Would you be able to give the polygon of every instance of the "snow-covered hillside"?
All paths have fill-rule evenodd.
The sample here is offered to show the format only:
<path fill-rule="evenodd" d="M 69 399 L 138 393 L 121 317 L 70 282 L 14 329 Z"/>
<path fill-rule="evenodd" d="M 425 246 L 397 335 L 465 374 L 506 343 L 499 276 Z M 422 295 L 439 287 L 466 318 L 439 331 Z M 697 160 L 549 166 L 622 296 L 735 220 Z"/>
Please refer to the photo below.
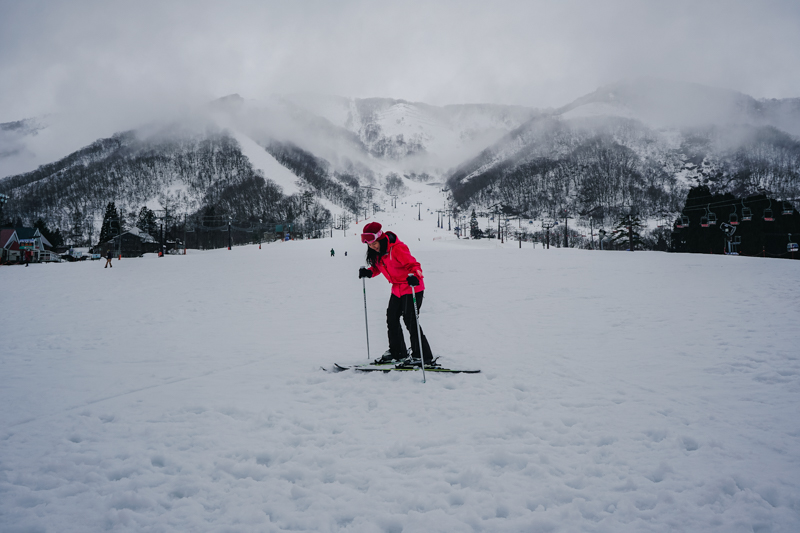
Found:
<path fill-rule="evenodd" d="M 430 375 L 424 385 L 419 374 L 328 374 L 319 367 L 366 360 L 364 294 L 357 273 L 365 251 L 356 234 L 365 221 L 328 239 L 286 242 L 157 258 L 114 260 L 112 270 L 97 262 L 0 268 L 0 286 L 26 288 L 26 299 L 0 305 L 3 335 L 0 369 L 0 521 L 3 531 L 350 531 L 357 532 L 552 531 L 796 531 L 800 526 L 800 376 L 795 331 L 800 318 L 797 262 L 726 256 L 585 251 L 459 240 L 435 225 L 442 198 L 421 184 L 416 194 L 375 218 L 400 235 L 423 266 L 427 288 L 420 322 L 435 351 L 446 364 L 483 369 L 478 375 Z M 365 281 L 372 355 L 383 352 L 389 284 L 380 278 Z"/>
<path fill-rule="evenodd" d="M 384 98 L 357 99 L 314 94 L 294 94 L 283 97 L 287 100 L 315 115 L 323 117 L 335 125 L 356 134 L 369 152 L 376 158 L 399 161 L 416 156 L 416 160 L 403 166 L 419 172 L 436 168 L 445 170 L 474 155 L 538 113 L 534 110 L 520 106 L 498 105 L 452 105 L 440 107 L 416 102 Z"/>
<path fill-rule="evenodd" d="M 715 193 L 745 197 L 765 191 L 784 201 L 793 201 L 800 193 L 800 140 L 791 134 L 794 129 L 781 130 L 774 126 L 767 107 L 742 94 L 685 84 L 641 87 L 635 84 L 607 87 L 578 100 L 547 117 L 535 117 L 453 171 L 446 179 L 458 204 L 504 205 L 512 212 L 527 213 L 536 218 L 566 209 L 575 216 L 602 207 L 611 224 L 633 206 L 643 217 L 654 219 L 672 218 L 680 212 L 690 187 L 705 186 Z"/>

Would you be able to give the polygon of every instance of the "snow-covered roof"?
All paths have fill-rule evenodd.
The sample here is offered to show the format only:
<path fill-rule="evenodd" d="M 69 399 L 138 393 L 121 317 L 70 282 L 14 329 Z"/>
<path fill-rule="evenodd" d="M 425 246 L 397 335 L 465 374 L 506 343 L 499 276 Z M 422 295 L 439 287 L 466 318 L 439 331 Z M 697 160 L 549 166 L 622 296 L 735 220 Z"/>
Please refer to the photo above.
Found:
<path fill-rule="evenodd" d="M 122 233 L 129 233 L 138 237 L 144 242 L 156 243 L 156 241 L 151 235 L 143 231 L 137 227 L 134 227 Z"/>

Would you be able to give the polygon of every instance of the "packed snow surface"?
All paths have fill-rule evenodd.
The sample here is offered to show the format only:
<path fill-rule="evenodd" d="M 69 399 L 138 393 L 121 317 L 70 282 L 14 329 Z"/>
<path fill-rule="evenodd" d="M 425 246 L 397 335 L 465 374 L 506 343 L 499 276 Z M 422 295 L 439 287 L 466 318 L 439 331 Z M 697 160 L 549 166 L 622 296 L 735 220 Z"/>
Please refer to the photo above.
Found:
<path fill-rule="evenodd" d="M 283 242 L 174 256 L 116 260 L 110 270 L 102 262 L 0 267 L 2 342 L 0 367 L 0 528 L 3 532 L 170 531 L 534 532 L 567 531 L 629 532 L 650 531 L 790 532 L 800 530 L 800 361 L 797 339 L 800 262 L 740 257 L 586 251 L 460 240 L 436 226 L 436 215 L 408 203 L 375 217 L 405 240 L 423 267 L 427 287 L 420 323 L 444 365 L 483 370 L 477 375 L 429 375 L 423 385 L 420 373 L 327 373 L 319 367 L 367 361 L 363 288 L 356 275 L 365 251 L 355 235 L 361 225 L 322 240 Z M 365 281 L 372 357 L 386 349 L 384 313 L 390 286 L 379 278 Z"/>

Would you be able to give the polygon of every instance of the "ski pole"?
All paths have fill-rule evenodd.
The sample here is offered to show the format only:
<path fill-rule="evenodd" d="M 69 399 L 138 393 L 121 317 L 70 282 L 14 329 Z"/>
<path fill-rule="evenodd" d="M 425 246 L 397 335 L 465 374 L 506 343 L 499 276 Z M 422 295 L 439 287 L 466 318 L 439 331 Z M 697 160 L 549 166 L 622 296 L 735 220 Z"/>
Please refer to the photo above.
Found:
<path fill-rule="evenodd" d="M 420 359 L 423 376 L 423 383 L 426 383 L 425 369 L 421 333 L 419 322 L 419 314 L 415 295 L 415 291 L 414 286 L 411 286 L 412 293 L 412 297 L 414 306 L 416 322 L 416 326 L 418 335 L 418 341 L 420 353 Z"/>
<path fill-rule="evenodd" d="M 370 353 L 369 342 L 368 325 L 367 304 L 366 295 L 365 280 L 366 279 L 362 278 L 362 282 L 364 299 L 365 318 L 366 334 L 367 348 L 368 360 L 372 359 L 371 358 Z"/>

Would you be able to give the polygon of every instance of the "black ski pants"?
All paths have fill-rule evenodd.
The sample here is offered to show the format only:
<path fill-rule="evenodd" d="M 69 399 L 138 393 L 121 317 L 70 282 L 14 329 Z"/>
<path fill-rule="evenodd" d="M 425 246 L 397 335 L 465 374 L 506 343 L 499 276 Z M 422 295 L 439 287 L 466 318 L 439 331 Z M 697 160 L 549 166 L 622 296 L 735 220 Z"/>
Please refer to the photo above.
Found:
<path fill-rule="evenodd" d="M 396 358 L 405 357 L 407 350 L 400 320 L 402 319 L 409 333 L 412 346 L 412 351 L 414 358 L 420 359 L 416 317 L 411 293 L 398 297 L 392 293 L 387 310 L 387 321 L 389 344 L 390 351 Z M 422 336 L 422 346 L 425 362 L 430 363 L 433 358 L 431 349 L 425 336 L 420 329 Z M 417 309 L 421 308 L 424 291 L 416 292 Z"/>

